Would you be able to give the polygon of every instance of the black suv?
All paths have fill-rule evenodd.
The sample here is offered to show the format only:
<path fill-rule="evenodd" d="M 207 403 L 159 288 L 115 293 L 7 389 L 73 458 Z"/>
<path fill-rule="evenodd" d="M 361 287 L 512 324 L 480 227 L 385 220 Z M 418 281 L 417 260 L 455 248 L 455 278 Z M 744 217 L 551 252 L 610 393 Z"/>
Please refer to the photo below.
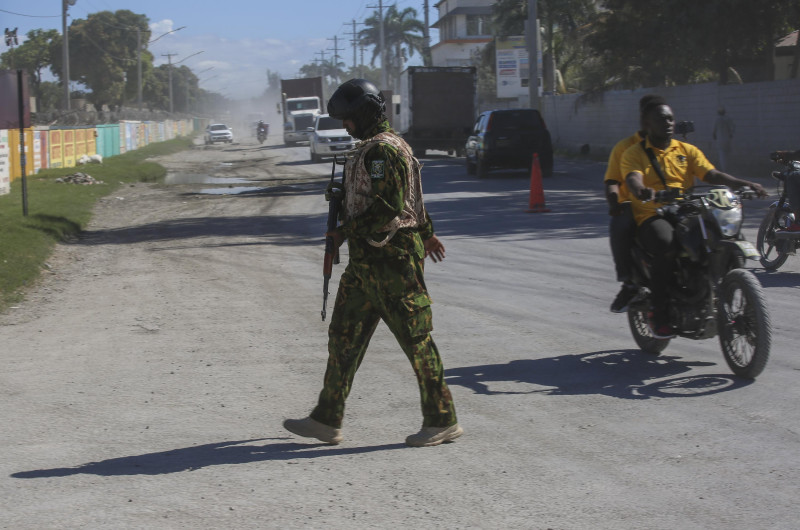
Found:
<path fill-rule="evenodd" d="M 508 109 L 488 111 L 481 113 L 465 146 L 467 173 L 485 177 L 490 168 L 531 168 L 533 153 L 537 153 L 543 178 L 551 176 L 553 169 L 553 151 L 549 132 L 540 113 L 534 109 Z"/>

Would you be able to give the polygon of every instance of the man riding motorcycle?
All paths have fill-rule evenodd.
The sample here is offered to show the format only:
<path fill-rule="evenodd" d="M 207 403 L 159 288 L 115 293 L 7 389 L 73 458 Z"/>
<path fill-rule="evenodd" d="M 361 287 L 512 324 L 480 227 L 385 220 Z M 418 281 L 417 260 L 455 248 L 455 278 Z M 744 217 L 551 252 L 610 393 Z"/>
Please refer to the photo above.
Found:
<path fill-rule="evenodd" d="M 786 173 L 786 178 L 785 182 L 788 201 L 792 208 L 795 218 L 794 222 L 785 229 L 789 232 L 800 232 L 800 171 L 790 168 Z M 775 151 L 774 158 L 779 161 L 786 163 L 793 161 L 800 161 L 800 150 L 795 151 Z"/>
<path fill-rule="evenodd" d="M 643 141 L 628 148 L 622 156 L 621 168 L 632 197 L 631 203 L 637 227 L 637 234 L 642 245 L 655 258 L 651 272 L 652 316 L 650 326 L 652 335 L 660 340 L 675 337 L 669 322 L 668 301 L 668 286 L 674 271 L 675 255 L 678 247 L 674 228 L 669 221 L 658 215 L 658 204 L 653 201 L 657 190 L 675 189 L 683 191 L 693 186 L 695 177 L 707 183 L 724 185 L 736 189 L 749 185 L 759 196 L 765 196 L 766 192 L 760 184 L 743 180 L 717 170 L 696 146 L 673 139 L 675 120 L 671 107 L 656 100 L 642 110 L 646 137 Z"/>

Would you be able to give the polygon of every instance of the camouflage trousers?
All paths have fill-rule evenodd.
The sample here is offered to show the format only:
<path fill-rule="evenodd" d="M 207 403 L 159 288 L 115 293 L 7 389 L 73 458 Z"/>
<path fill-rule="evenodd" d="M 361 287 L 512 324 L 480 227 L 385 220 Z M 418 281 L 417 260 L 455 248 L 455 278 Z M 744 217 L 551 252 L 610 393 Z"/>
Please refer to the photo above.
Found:
<path fill-rule="evenodd" d="M 370 340 L 380 320 L 384 321 L 399 343 L 412 365 L 418 381 L 424 426 L 443 427 L 457 423 L 453 399 L 444 379 L 444 370 L 438 350 L 430 334 L 432 330 L 431 301 L 424 284 L 423 261 L 410 255 L 367 262 L 358 261 L 349 263 L 340 281 L 329 329 L 329 357 L 322 390 L 316 407 L 311 414 L 312 419 L 339 429 L 343 420 L 345 405 L 355 374 L 361 363 Z"/>

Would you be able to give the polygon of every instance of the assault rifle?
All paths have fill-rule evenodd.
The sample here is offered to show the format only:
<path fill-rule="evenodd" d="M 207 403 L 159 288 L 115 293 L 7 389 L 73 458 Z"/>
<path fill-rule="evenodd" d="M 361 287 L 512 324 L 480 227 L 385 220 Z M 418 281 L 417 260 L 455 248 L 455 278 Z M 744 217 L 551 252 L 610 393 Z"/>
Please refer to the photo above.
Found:
<path fill-rule="evenodd" d="M 343 185 L 334 181 L 337 160 L 335 157 L 332 166 L 331 178 L 330 183 L 326 192 L 326 198 L 329 202 L 329 209 L 327 221 L 327 232 L 337 229 L 339 214 L 343 197 Z M 332 274 L 332 265 L 340 263 L 339 254 L 339 249 L 336 247 L 333 236 L 326 236 L 325 241 L 325 249 L 323 269 L 323 304 L 321 314 L 323 322 L 326 317 L 326 309 L 328 294 L 329 281 Z"/>

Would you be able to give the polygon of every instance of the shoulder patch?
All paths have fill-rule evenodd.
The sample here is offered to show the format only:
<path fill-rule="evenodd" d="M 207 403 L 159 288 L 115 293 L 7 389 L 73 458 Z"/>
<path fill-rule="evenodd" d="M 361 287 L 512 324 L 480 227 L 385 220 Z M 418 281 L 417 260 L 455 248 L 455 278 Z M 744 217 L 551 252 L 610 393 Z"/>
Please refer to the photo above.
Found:
<path fill-rule="evenodd" d="M 372 179 L 382 179 L 384 176 L 384 160 L 376 160 L 372 161 L 370 175 Z"/>

